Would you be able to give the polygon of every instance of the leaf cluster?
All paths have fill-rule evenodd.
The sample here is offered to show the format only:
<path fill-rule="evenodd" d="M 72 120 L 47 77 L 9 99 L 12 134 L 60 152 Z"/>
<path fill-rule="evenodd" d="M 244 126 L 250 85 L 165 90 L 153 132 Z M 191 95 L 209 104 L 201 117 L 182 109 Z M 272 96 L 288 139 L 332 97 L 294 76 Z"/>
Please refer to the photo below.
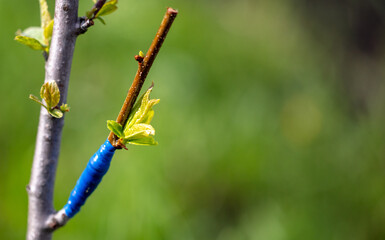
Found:
<path fill-rule="evenodd" d="M 40 12 L 41 26 L 39 27 L 35 26 L 29 27 L 23 31 L 19 30 L 16 33 L 14 40 L 35 50 L 42 50 L 48 54 L 49 50 L 50 42 L 52 36 L 54 21 L 51 16 L 48 10 L 48 5 L 46 0 L 39 0 L 40 6 Z M 88 19 L 96 19 L 100 20 L 104 25 L 105 23 L 104 19 L 100 16 L 108 15 L 117 10 L 117 6 L 118 0 L 109 0 L 100 8 L 96 7 L 97 4 L 89 11 L 85 14 Z"/>
<path fill-rule="evenodd" d="M 155 104 L 159 103 L 160 99 L 149 99 L 149 96 L 152 90 L 152 85 L 142 96 L 135 104 L 124 127 L 120 124 L 115 121 L 111 120 L 107 120 L 107 128 L 120 138 L 120 142 L 124 145 L 128 144 L 139 145 L 156 145 L 158 144 L 154 138 L 155 133 L 155 129 L 150 124 L 152 119 L 154 115 L 154 111 L 152 108 Z"/>
<path fill-rule="evenodd" d="M 51 16 L 48 10 L 48 6 L 46 0 L 40 0 L 40 10 L 41 26 L 39 27 L 34 26 L 26 29 L 24 31 L 18 30 L 16 34 L 15 40 L 22 44 L 23 44 L 35 50 L 41 50 L 47 53 L 49 52 L 49 46 L 52 35 L 54 21 Z"/>
<path fill-rule="evenodd" d="M 55 81 L 54 80 L 50 80 L 42 85 L 40 92 L 40 97 L 44 100 L 45 104 L 37 97 L 31 94 L 30 94 L 29 98 L 42 106 L 47 110 L 50 115 L 56 118 L 60 118 L 63 117 L 63 113 L 69 111 L 69 108 L 67 104 L 62 104 L 59 109 L 57 106 L 60 100 L 60 92 L 58 87 Z"/>

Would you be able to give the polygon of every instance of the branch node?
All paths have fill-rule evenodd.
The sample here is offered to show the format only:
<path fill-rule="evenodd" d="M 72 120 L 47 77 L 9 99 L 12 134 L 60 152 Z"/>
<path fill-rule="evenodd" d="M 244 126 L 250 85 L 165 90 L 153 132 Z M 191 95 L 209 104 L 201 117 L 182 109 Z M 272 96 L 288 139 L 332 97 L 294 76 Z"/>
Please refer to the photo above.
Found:
<path fill-rule="evenodd" d="M 31 192 L 31 188 L 29 184 L 26 186 L 26 190 L 28 194 Z"/>
<path fill-rule="evenodd" d="M 117 148 L 120 149 L 124 148 L 125 150 L 129 150 L 128 149 L 125 144 L 123 144 L 120 138 L 117 142 L 116 146 L 117 145 L 116 149 Z"/>
<path fill-rule="evenodd" d="M 86 31 L 87 33 L 88 28 L 94 25 L 94 21 L 92 19 L 88 19 L 84 17 L 80 17 L 79 19 L 79 23 L 77 29 L 77 35 L 84 34 Z"/>
<path fill-rule="evenodd" d="M 69 219 L 67 215 L 65 214 L 64 209 L 61 209 L 61 210 L 57 212 L 54 214 L 50 215 L 46 223 L 47 228 L 51 230 L 55 230 L 65 225 Z"/>
<path fill-rule="evenodd" d="M 80 23 L 78 27 L 77 28 L 77 33 L 78 35 L 83 34 L 87 31 L 88 28 L 94 25 L 94 21 L 93 21 L 96 17 L 97 13 L 101 10 L 104 5 L 106 1 L 107 0 L 98 0 L 94 5 L 91 10 L 90 12 L 91 16 L 90 17 L 87 13 L 87 17 L 80 17 Z"/>
<path fill-rule="evenodd" d="M 134 56 L 134 57 L 137 62 L 142 63 L 144 59 L 144 57 L 137 55 Z"/>

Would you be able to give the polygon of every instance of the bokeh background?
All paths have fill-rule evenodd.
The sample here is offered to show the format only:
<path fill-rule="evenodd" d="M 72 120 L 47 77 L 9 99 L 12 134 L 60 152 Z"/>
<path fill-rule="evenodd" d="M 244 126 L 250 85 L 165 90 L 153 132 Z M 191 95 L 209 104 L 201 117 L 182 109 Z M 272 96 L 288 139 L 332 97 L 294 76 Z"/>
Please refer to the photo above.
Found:
<path fill-rule="evenodd" d="M 71 110 L 66 116 L 55 188 L 55 206 L 58 210 L 64 205 L 77 179 L 90 158 L 107 136 L 106 120 L 116 118 L 138 66 L 132 57 L 140 50 L 147 51 L 168 5 L 177 8 L 180 12 L 148 77 L 146 86 L 155 83 L 152 97 L 161 99 L 153 123 L 157 131 L 158 147 L 130 146 L 128 151 L 118 151 L 107 175 L 78 215 L 54 234 L 54 239 L 105 239 L 226 240 L 347 239 L 352 240 L 385 239 L 385 64 L 385 5 L 383 0 L 281 0 L 193 1 L 171 0 L 121 0 L 118 11 L 106 17 L 107 26 L 98 23 L 77 41 L 72 69 L 68 100 Z M 30 93 L 37 95 L 44 78 L 44 63 L 42 54 L 12 41 L 16 30 L 40 25 L 38 1 L 9 1 L 1 0 L 0 12 L 0 239 L 25 239 L 27 219 L 27 195 L 25 189 L 30 175 L 40 106 L 27 99 Z M 79 14 L 86 12 L 94 3 L 80 0 Z M 51 14 L 55 1 L 49 0 Z"/>

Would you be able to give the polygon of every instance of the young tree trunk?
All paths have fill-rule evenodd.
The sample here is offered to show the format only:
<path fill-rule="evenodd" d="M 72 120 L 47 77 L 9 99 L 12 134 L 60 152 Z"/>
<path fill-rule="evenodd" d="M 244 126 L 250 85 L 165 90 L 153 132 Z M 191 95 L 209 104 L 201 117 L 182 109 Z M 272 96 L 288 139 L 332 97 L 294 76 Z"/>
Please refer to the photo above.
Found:
<path fill-rule="evenodd" d="M 29 202 L 27 240 L 42 240 L 51 239 L 54 227 L 47 224 L 49 219 L 55 212 L 53 205 L 53 194 L 57 163 L 60 150 L 61 134 L 64 123 L 64 118 L 57 119 L 48 114 L 45 108 L 41 108 L 35 151 L 31 173 L 30 183 L 27 187 Z M 55 80 L 60 90 L 61 97 L 59 105 L 66 102 L 69 80 L 73 55 L 79 22 L 78 17 L 78 0 L 56 0 L 55 7 L 54 26 L 53 33 L 49 55 L 45 67 L 45 83 L 49 80 Z"/>

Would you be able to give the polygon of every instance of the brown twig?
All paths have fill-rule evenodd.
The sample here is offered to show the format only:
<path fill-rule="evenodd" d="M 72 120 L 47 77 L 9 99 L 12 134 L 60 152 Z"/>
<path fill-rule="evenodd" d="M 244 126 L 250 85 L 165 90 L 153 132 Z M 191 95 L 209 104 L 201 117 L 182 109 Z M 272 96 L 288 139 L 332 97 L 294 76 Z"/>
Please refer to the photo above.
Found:
<path fill-rule="evenodd" d="M 145 80 L 152 65 L 161 47 L 174 20 L 177 15 L 178 11 L 171 8 L 168 8 L 162 22 L 156 35 L 146 55 L 143 60 L 138 61 L 138 69 L 136 75 L 121 109 L 116 121 L 123 126 L 126 124 L 128 117 L 133 106 L 137 98 Z M 118 138 L 112 131 L 108 138 L 109 142 L 116 148 L 121 148 L 123 147 Z"/>

